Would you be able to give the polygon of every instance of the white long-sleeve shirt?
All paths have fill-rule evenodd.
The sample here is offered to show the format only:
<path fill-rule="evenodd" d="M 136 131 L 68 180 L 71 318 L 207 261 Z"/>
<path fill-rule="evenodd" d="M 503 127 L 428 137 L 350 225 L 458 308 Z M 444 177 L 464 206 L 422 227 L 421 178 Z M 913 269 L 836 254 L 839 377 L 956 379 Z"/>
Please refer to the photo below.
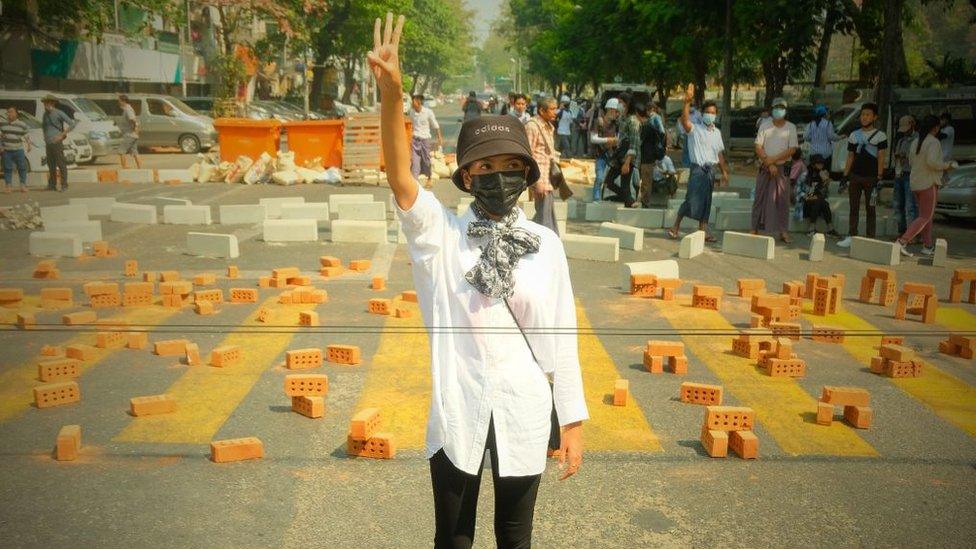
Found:
<path fill-rule="evenodd" d="M 441 449 L 458 469 L 476 475 L 483 458 L 490 419 L 494 422 L 500 476 L 538 475 L 544 472 L 553 401 L 560 425 L 588 419 L 577 349 L 576 312 L 565 253 L 556 233 L 527 219 L 520 209 L 516 225 L 541 237 L 540 251 L 522 256 L 514 272 L 515 294 L 507 300 L 531 343 L 537 363 L 502 299 L 485 297 L 463 278 L 481 256 L 479 246 L 485 237 L 467 237 L 467 227 L 476 218 L 470 209 L 460 217 L 446 210 L 430 191 L 420 188 L 415 204 L 407 211 L 397 208 L 412 259 L 415 288 L 425 325 L 429 327 L 431 355 L 432 393 L 426 436 L 426 454 L 428 459 Z M 549 386 L 547 375 L 552 375 L 553 389 Z"/>

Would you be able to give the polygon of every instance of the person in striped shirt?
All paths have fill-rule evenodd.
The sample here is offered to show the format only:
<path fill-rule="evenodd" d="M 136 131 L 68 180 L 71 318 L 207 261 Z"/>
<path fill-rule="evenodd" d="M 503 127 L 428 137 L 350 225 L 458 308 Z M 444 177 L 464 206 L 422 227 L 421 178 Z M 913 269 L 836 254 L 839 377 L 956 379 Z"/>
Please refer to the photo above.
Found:
<path fill-rule="evenodd" d="M 18 111 L 13 107 L 9 107 L 6 112 L 6 120 L 0 122 L 0 144 L 2 151 L 3 169 L 6 193 L 10 193 L 13 181 L 13 173 L 16 166 L 20 181 L 20 192 L 26 192 L 28 172 L 27 160 L 25 150 L 29 151 L 31 146 L 28 136 L 28 127 L 24 121 L 18 118 Z"/>

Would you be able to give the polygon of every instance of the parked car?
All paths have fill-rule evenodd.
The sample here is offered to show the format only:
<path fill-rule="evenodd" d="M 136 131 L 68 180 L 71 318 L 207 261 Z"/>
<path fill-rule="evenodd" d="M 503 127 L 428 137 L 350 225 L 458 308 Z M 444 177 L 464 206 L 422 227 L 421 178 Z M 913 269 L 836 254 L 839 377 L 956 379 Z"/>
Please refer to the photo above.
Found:
<path fill-rule="evenodd" d="M 47 172 L 48 168 L 42 127 L 40 121 L 29 113 L 18 111 L 18 119 L 23 121 L 29 127 L 27 136 L 31 145 L 30 150 L 25 150 L 29 171 L 40 172 Z M 65 141 L 65 159 L 69 167 L 73 167 L 82 153 L 89 159 L 91 155 L 91 147 L 86 137 L 81 132 L 71 131 Z M 6 123 L 7 119 L 6 109 L 1 109 L 0 114 L 0 124 Z"/>
<path fill-rule="evenodd" d="M 948 182 L 938 191 L 935 212 L 950 217 L 957 217 L 972 218 L 976 217 L 976 164 L 968 164 L 950 172 Z"/>
<path fill-rule="evenodd" d="M 183 153 L 196 153 L 202 150 L 208 150 L 217 143 L 217 133 L 209 116 L 202 115 L 176 97 L 157 94 L 126 94 L 139 122 L 139 147 L 168 146 L 178 146 Z M 95 93 L 85 95 L 120 124 L 123 118 L 123 112 L 118 101 L 118 94 L 110 93 Z"/>
<path fill-rule="evenodd" d="M 7 107 L 12 106 L 23 112 L 31 113 L 38 119 L 42 118 L 44 110 L 42 98 L 50 94 L 58 98 L 56 107 L 72 118 L 78 121 L 75 130 L 84 134 L 88 139 L 91 150 L 91 158 L 85 158 L 80 162 L 93 162 L 99 157 L 118 154 L 121 148 L 121 132 L 114 122 L 91 100 L 76 94 L 70 94 L 40 90 L 28 91 L 0 90 L 0 106 Z"/>
<path fill-rule="evenodd" d="M 203 115 L 213 117 L 213 107 L 214 99 L 211 97 L 199 96 L 201 97 L 190 97 L 184 98 L 181 100 L 195 111 Z"/>

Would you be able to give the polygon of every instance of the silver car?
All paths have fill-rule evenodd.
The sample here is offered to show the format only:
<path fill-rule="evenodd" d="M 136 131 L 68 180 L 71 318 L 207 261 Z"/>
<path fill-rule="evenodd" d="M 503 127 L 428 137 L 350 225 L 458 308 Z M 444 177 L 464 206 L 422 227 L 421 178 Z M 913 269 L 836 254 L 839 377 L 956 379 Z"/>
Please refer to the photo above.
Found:
<path fill-rule="evenodd" d="M 183 153 L 196 153 L 202 150 L 208 150 L 217 143 L 217 134 L 211 118 L 200 114 L 176 97 L 159 94 L 134 94 L 126 94 L 139 122 L 139 147 L 167 147 L 178 146 Z M 123 117 L 117 94 L 111 93 L 85 94 L 121 126 Z"/>
<path fill-rule="evenodd" d="M 938 191 L 935 212 L 949 217 L 972 218 L 976 217 L 976 164 L 968 164 L 950 172 L 948 182 Z"/>

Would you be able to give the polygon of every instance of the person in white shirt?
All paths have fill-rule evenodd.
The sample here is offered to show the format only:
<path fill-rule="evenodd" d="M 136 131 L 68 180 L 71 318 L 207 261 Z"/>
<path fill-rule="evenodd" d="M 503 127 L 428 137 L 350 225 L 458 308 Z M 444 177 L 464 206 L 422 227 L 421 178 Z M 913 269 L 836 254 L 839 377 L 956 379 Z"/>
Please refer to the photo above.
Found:
<path fill-rule="evenodd" d="M 513 116 L 525 125 L 532 117 L 527 111 L 528 99 L 525 94 L 516 94 L 514 99 L 512 109 L 507 113 L 512 116 Z"/>
<path fill-rule="evenodd" d="M 410 169 L 413 176 L 419 181 L 419 176 L 423 174 L 426 178 L 424 186 L 429 189 L 432 185 L 432 175 L 430 155 L 430 142 L 432 138 L 432 129 L 437 132 L 438 146 L 443 148 L 443 136 L 439 125 L 434 114 L 430 108 L 423 106 L 424 96 L 420 94 L 412 95 L 412 108 L 408 111 L 412 126 L 411 161 Z"/>
<path fill-rule="evenodd" d="M 777 235 L 785 243 L 791 243 L 788 233 L 789 223 L 790 197 L 791 193 L 786 164 L 791 158 L 798 147 L 798 138 L 796 126 L 785 119 L 787 107 L 787 102 L 782 98 L 775 98 L 772 104 L 772 122 L 759 129 L 755 143 L 756 154 L 761 163 L 756 177 L 755 192 L 751 218 L 753 235 L 761 231 Z"/>
<path fill-rule="evenodd" d="M 535 500 L 546 462 L 553 407 L 562 430 L 559 443 L 561 480 L 579 472 L 582 461 L 582 422 L 588 418 L 577 351 L 576 315 L 566 256 L 559 238 L 551 231 L 528 220 L 517 206 L 518 196 L 541 176 L 531 154 L 523 125 L 511 116 L 485 116 L 463 123 L 457 146 L 458 168 L 451 177 L 457 188 L 474 196 L 472 205 L 461 217 L 451 213 L 428 191 L 419 186 L 409 172 L 409 148 L 404 134 L 401 108 L 402 80 L 397 51 L 405 17 L 401 15 L 394 29 L 392 14 L 387 15 L 385 33 L 378 18 L 374 30 L 374 49 L 367 56 L 381 93 L 381 134 L 388 179 L 409 246 L 418 300 L 425 325 L 451 329 L 430 330 L 432 392 L 426 439 L 435 507 L 435 547 L 471 547 L 484 451 L 490 448 L 495 496 L 495 541 L 499 547 L 529 547 Z"/>
<path fill-rule="evenodd" d="M 118 103 L 122 112 L 122 119 L 119 124 L 123 134 L 122 145 L 120 153 L 120 164 L 123 169 L 127 169 L 126 156 L 130 154 L 133 158 L 137 168 L 141 168 L 141 162 L 138 154 L 139 120 L 132 106 L 129 102 L 127 95 L 122 94 L 118 96 Z"/>

